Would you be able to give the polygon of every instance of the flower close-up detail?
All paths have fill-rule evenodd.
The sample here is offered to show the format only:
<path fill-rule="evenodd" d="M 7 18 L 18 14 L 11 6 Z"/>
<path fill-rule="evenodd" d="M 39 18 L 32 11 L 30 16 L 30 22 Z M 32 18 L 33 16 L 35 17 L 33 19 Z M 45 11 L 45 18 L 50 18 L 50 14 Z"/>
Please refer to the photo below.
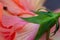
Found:
<path fill-rule="evenodd" d="M 50 30 L 56 23 L 56 30 L 55 27 L 53 33 L 54 31 L 54 35 L 55 35 L 59 28 L 58 18 L 60 17 L 60 14 L 57 14 L 53 12 L 46 9 L 43 5 L 45 1 L 46 0 L 0 0 L 0 40 L 50 40 L 49 36 L 50 32 Z"/>

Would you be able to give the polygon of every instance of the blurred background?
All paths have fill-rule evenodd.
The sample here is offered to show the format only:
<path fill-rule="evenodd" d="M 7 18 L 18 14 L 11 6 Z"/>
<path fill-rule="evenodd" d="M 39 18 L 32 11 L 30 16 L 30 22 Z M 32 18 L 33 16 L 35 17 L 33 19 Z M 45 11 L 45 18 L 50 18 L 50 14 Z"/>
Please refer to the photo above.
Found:
<path fill-rule="evenodd" d="M 46 6 L 46 8 L 51 10 L 55 10 L 60 8 L 60 0 L 46 0 L 46 3 L 45 1 L 44 6 Z"/>

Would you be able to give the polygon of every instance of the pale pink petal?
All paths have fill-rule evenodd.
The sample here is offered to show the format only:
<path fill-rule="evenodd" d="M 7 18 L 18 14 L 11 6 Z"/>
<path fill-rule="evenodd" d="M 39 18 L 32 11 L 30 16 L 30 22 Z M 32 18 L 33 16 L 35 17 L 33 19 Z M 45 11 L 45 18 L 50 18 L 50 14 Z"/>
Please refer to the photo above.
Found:
<path fill-rule="evenodd" d="M 13 13 L 18 14 L 22 12 L 22 9 L 17 6 L 12 0 L 7 0 L 9 1 L 5 0 L 0 0 L 4 5 L 5 6 L 9 9 L 8 10 L 12 12 Z"/>
<path fill-rule="evenodd" d="M 23 9 L 17 5 L 14 1 L 10 0 L 6 1 L 8 0 L 0 0 L 4 5 L 5 6 L 7 7 L 7 11 L 11 13 L 9 14 L 18 15 L 20 16 L 21 14 L 27 14 L 32 16 L 35 15 L 34 13 L 26 9 L 26 10 Z M 23 7 L 24 7 L 24 6 L 23 5 Z M 26 16 L 27 16 L 28 15 L 26 15 Z"/>
<path fill-rule="evenodd" d="M 22 31 L 17 32 L 16 36 L 16 40 L 34 40 L 34 36 L 35 37 L 39 27 L 39 25 L 37 24 L 31 23 L 30 23 L 26 24 L 26 25 L 23 29 Z"/>
<path fill-rule="evenodd" d="M 34 11 L 39 9 L 42 8 L 45 1 L 46 0 L 19 0 L 21 4 L 22 3 L 26 9 L 33 10 Z"/>
<path fill-rule="evenodd" d="M 55 40 L 59 40 L 60 38 L 60 28 L 55 35 L 51 37 L 50 38 L 50 39 Z"/>
<path fill-rule="evenodd" d="M 3 25 L 8 27 L 13 25 L 17 25 L 15 24 L 20 23 L 20 26 L 22 24 L 23 25 L 27 23 L 23 21 L 25 20 L 21 20 L 23 19 L 16 17 L 18 16 L 7 15 L 3 15 L 2 21 Z"/>

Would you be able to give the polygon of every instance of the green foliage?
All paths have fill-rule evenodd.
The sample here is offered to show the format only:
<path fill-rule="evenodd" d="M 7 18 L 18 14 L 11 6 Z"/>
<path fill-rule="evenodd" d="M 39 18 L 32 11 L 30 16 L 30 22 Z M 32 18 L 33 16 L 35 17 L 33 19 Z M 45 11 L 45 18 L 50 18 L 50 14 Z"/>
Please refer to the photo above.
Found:
<path fill-rule="evenodd" d="M 58 22 L 57 23 L 59 16 L 59 15 L 49 11 L 50 12 L 44 12 L 38 11 L 34 13 L 38 14 L 38 16 L 27 18 L 21 18 L 24 19 L 26 21 L 33 23 L 40 24 L 40 26 L 36 36 L 34 40 L 39 40 L 40 37 L 48 30 L 53 27 L 54 24 L 58 25 L 56 26 L 56 30 L 55 30 L 54 34 L 58 31 L 59 27 Z"/>

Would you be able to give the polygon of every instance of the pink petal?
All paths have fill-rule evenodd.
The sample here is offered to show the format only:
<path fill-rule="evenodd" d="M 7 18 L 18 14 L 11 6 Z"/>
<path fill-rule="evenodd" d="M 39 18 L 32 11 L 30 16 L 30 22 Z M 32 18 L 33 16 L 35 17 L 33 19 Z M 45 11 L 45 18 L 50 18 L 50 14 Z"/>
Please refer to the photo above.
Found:
<path fill-rule="evenodd" d="M 4 6 L 6 6 L 8 10 L 8 12 L 10 12 L 11 14 L 14 14 L 14 15 L 20 15 L 20 14 L 29 14 L 29 15 L 32 15 L 32 16 L 35 15 L 34 13 L 26 9 L 25 11 L 25 10 L 18 6 L 16 3 L 13 2 L 12 0 L 8 0 L 8 1 L 7 0 L 0 0 L 4 4 Z M 11 4 L 12 4 L 12 5 Z M 24 7 L 24 6 L 23 7 Z M 33 15 L 32 14 L 33 14 Z"/>
<path fill-rule="evenodd" d="M 30 23 L 26 24 L 26 25 L 21 32 L 17 32 L 16 36 L 16 40 L 34 40 L 34 36 L 35 37 L 38 30 L 39 26 L 38 24 Z"/>
<path fill-rule="evenodd" d="M 22 25 L 26 24 L 26 22 L 20 18 L 16 17 L 18 16 L 7 15 L 3 15 L 2 22 L 4 26 L 8 27 L 14 25 L 16 25 L 18 23 Z"/>

